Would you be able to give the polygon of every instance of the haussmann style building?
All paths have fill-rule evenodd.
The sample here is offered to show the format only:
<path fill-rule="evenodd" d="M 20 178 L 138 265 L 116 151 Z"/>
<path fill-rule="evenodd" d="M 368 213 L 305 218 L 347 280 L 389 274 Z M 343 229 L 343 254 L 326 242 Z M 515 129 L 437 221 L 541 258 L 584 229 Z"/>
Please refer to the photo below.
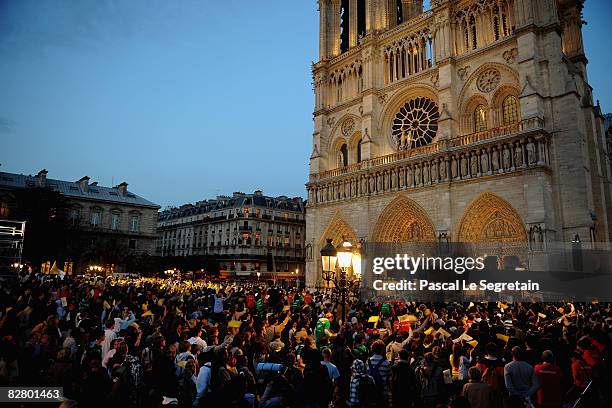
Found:
<path fill-rule="evenodd" d="M 159 206 L 128 190 L 128 184 L 124 182 L 114 187 L 106 187 L 90 181 L 89 177 L 85 176 L 76 181 L 70 181 L 47 178 L 48 170 L 42 170 L 35 175 L 28 175 L 0 172 L 0 219 L 26 221 L 26 226 L 24 243 L 26 250 L 30 244 L 30 255 L 42 261 L 42 265 L 32 265 L 33 269 L 48 272 L 53 264 L 68 273 L 98 273 L 105 274 L 131 272 L 138 272 L 138 258 L 144 256 L 153 256 L 155 251 L 155 231 L 157 214 Z M 56 230 L 58 235 L 38 236 L 34 230 L 40 221 L 24 218 L 24 206 L 29 205 L 24 199 L 31 200 L 46 196 L 44 194 L 56 194 L 58 198 L 48 217 L 61 219 L 61 225 Z M 49 253 L 48 248 L 58 243 L 62 242 L 56 253 Z M 29 214 L 33 218 L 40 218 L 41 214 Z M 41 258 L 38 250 L 45 253 L 45 257 Z M 23 196 L 29 192 L 34 195 Z"/>
<path fill-rule="evenodd" d="M 237 192 L 231 196 L 219 196 L 215 198 L 164 210 L 159 213 L 157 225 L 157 255 L 163 257 L 190 257 L 207 261 L 214 260 L 222 277 L 235 277 L 239 276 L 266 279 L 304 279 L 305 204 L 300 197 L 291 198 L 284 196 L 274 197 L 266 196 L 260 191 L 256 191 L 252 194 Z"/>
<path fill-rule="evenodd" d="M 422 0 L 320 0 L 319 60 L 312 67 L 315 97 L 313 147 L 310 159 L 307 208 L 307 285 L 316 285 L 321 275 L 319 251 L 329 237 L 337 245 L 343 236 L 353 242 L 490 242 L 523 243 L 521 259 L 527 264 L 533 251 L 543 251 L 553 242 L 580 242 L 585 246 L 611 241 L 610 164 L 600 106 L 593 101 L 582 37 L 582 0 L 431 0 L 431 8 L 424 12 Z"/>

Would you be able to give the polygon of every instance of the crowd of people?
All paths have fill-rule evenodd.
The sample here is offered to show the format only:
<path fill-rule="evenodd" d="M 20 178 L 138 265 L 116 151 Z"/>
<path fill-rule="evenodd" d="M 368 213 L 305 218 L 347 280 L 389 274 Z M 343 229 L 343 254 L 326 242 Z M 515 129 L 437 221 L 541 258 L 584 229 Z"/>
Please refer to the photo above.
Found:
<path fill-rule="evenodd" d="M 23 273 L 19 278 L 0 281 L 0 386 L 63 386 L 64 405 L 84 407 L 300 407 L 311 408 L 346 407 L 421 408 L 448 407 L 494 408 L 503 407 L 562 407 L 572 403 L 584 407 L 612 406 L 610 352 L 612 309 L 608 303 L 503 303 L 499 302 L 422 304 L 397 302 L 377 303 L 354 302 L 342 317 L 327 291 L 277 287 L 267 283 L 197 282 L 168 278 L 56 277 Z"/>

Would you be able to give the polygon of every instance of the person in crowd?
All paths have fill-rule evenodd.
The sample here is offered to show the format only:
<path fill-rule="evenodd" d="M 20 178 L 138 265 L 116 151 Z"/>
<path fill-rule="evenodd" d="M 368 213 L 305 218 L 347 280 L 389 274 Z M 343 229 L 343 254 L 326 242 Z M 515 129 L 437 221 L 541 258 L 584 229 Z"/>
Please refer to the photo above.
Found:
<path fill-rule="evenodd" d="M 398 354 L 398 358 L 392 368 L 391 386 L 392 394 L 393 407 L 396 408 L 410 407 L 414 406 L 417 401 L 416 397 L 416 378 L 409 361 L 410 355 L 407 349 L 402 348 Z"/>
<path fill-rule="evenodd" d="M 538 377 L 533 367 L 528 363 L 523 360 L 523 356 L 524 350 L 519 346 L 512 347 L 512 361 L 504 366 L 504 376 L 506 388 L 509 394 L 511 407 L 521 407 L 529 403 L 529 399 L 535 394 L 539 387 Z"/>
<path fill-rule="evenodd" d="M 463 386 L 462 395 L 468 399 L 471 408 L 494 408 L 494 396 L 492 387 L 488 384 L 482 382 L 482 371 L 476 366 L 469 368 L 468 373 L 469 381 Z"/>
<path fill-rule="evenodd" d="M 221 279 L 190 280 L 143 277 L 50 276 L 24 272 L 16 279 L 0 280 L 0 383 L 4 386 L 62 386 L 66 399 L 85 407 L 203 407 L 218 406 L 256 408 L 432 407 L 524 407 L 530 404 L 543 408 L 560 407 L 580 399 L 583 407 L 612 407 L 610 380 L 612 308 L 608 303 L 575 303 L 562 306 L 546 302 L 505 304 L 489 302 L 458 303 L 370 302 L 351 300 L 342 319 L 336 319 L 338 308 L 324 290 L 288 288 L 266 282 L 237 282 Z M 380 316 L 381 326 L 375 330 L 367 324 L 370 316 Z"/>
<path fill-rule="evenodd" d="M 553 352 L 550 350 L 545 350 L 541 356 L 541 363 L 536 365 L 534 369 L 538 378 L 539 388 L 537 392 L 537 403 L 540 408 L 559 408 L 563 406 L 562 393 L 562 387 L 563 375 L 560 368 L 555 364 Z"/>
<path fill-rule="evenodd" d="M 329 376 L 334 384 L 338 382 L 340 375 L 338 369 L 331 361 L 331 357 L 332 353 L 330 348 L 326 348 L 322 351 L 323 361 L 320 363 L 327 368 Z"/>
<path fill-rule="evenodd" d="M 434 407 L 439 403 L 444 400 L 444 392 L 443 369 L 438 364 L 433 353 L 428 351 L 424 356 L 424 358 L 416 370 L 416 375 L 418 383 L 420 387 L 420 395 L 423 406 L 427 408 Z"/>
<path fill-rule="evenodd" d="M 385 343 L 381 340 L 375 340 L 371 347 L 372 351 L 372 356 L 367 360 L 366 364 L 368 373 L 374 380 L 376 387 L 376 396 L 378 401 L 378 406 L 383 407 L 391 406 L 392 402 L 391 383 L 391 363 L 385 358 Z"/>

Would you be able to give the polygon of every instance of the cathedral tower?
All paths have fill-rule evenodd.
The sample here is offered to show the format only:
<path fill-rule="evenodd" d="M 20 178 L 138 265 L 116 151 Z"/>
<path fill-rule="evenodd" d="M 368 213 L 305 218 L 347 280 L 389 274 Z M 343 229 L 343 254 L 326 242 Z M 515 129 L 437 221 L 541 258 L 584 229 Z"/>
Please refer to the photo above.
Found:
<path fill-rule="evenodd" d="M 555 243 L 578 239 L 590 245 L 610 241 L 610 167 L 601 112 L 594 104 L 588 80 L 581 32 L 583 0 L 431 0 L 431 9 L 424 11 L 422 0 L 319 0 L 320 24 L 320 57 L 313 67 L 315 98 L 313 146 L 310 162 L 307 215 L 307 285 L 317 285 L 321 277 L 319 251 L 329 237 L 337 244 L 343 235 L 351 241 L 405 242 L 409 241 L 510 242 L 522 247 L 521 260 L 533 267 L 535 254 Z"/>

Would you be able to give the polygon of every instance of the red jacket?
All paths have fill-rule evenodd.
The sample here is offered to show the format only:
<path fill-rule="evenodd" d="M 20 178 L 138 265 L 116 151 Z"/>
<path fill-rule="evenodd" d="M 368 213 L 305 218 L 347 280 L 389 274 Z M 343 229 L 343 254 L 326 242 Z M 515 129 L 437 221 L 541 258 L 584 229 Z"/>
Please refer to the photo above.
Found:
<path fill-rule="evenodd" d="M 540 387 L 537 393 L 537 401 L 539 406 L 550 407 L 562 407 L 562 400 L 561 396 L 562 392 L 561 387 L 562 377 L 562 373 L 559 367 L 553 364 L 544 363 L 535 365 L 535 371 L 539 381 Z"/>

